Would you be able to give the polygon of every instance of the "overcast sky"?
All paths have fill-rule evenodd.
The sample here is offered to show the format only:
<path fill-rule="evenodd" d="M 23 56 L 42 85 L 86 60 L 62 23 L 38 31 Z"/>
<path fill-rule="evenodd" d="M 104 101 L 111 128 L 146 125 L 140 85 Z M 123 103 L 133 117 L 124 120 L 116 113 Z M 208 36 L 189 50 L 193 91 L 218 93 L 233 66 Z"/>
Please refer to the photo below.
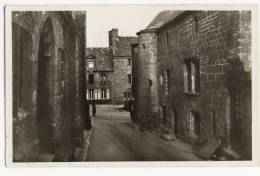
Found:
<path fill-rule="evenodd" d="M 153 18 L 161 11 L 169 8 L 169 6 L 150 6 L 144 5 L 134 6 L 130 6 L 124 5 L 126 6 L 105 5 L 107 6 L 91 6 L 87 7 L 87 47 L 108 47 L 108 31 L 114 28 L 118 28 L 119 35 L 124 36 L 136 36 L 136 32 L 140 31 L 142 29 L 146 28 Z"/>

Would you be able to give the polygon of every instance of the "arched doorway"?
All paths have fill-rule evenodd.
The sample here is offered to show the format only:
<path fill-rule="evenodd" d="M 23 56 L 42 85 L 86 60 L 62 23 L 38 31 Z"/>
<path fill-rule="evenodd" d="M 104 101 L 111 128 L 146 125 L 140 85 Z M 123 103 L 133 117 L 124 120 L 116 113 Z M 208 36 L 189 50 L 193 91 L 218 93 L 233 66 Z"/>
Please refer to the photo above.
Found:
<path fill-rule="evenodd" d="M 178 123 L 177 118 L 177 113 L 175 109 L 173 108 L 171 111 L 171 132 L 175 134 L 175 136 L 178 132 L 177 123 Z"/>
<path fill-rule="evenodd" d="M 54 134 L 52 122 L 54 113 L 53 110 L 53 105 L 54 87 L 53 82 L 54 84 L 54 71 L 53 67 L 54 63 L 53 64 L 54 50 L 54 36 L 52 24 L 50 17 L 45 22 L 40 35 L 39 51 L 38 58 L 38 77 L 37 84 L 38 88 L 37 103 L 37 107 L 38 133 L 40 140 L 40 144 L 42 152 L 53 152 L 54 148 L 53 139 Z"/>

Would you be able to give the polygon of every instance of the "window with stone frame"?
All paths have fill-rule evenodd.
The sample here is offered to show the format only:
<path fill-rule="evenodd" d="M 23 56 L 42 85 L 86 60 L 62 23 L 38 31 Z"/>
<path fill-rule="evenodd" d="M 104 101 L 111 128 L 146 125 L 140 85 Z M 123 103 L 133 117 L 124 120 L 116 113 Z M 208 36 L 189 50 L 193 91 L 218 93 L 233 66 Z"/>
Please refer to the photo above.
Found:
<path fill-rule="evenodd" d="M 160 85 L 163 85 L 164 80 L 163 79 L 163 74 L 161 74 L 160 77 Z"/>
<path fill-rule="evenodd" d="M 189 93 L 198 93 L 199 91 L 200 82 L 200 78 L 199 61 L 196 59 L 186 59 L 184 62 L 183 67 L 184 85 L 184 92 Z"/>
<path fill-rule="evenodd" d="M 128 74 L 128 84 L 132 84 L 132 75 L 130 74 Z"/>
<path fill-rule="evenodd" d="M 128 59 L 128 66 L 131 66 L 132 64 L 132 60 L 130 59 Z"/>
<path fill-rule="evenodd" d="M 89 61 L 88 64 L 88 68 L 93 69 L 94 67 L 94 61 Z"/>
<path fill-rule="evenodd" d="M 101 74 L 101 82 L 102 84 L 106 84 L 107 80 L 107 75 L 105 74 Z"/>
<path fill-rule="evenodd" d="M 199 135 L 200 133 L 200 117 L 198 112 L 192 111 L 188 113 L 189 126 L 190 132 L 190 136 L 195 136 L 195 137 Z"/>
<path fill-rule="evenodd" d="M 89 84 L 94 84 L 94 74 L 89 74 L 88 76 L 88 80 Z"/>
<path fill-rule="evenodd" d="M 94 89 L 89 89 L 88 94 L 89 92 L 89 97 L 88 95 L 89 99 L 94 99 Z"/>
<path fill-rule="evenodd" d="M 106 99 L 107 97 L 107 89 L 101 89 L 101 97 L 102 99 Z"/>

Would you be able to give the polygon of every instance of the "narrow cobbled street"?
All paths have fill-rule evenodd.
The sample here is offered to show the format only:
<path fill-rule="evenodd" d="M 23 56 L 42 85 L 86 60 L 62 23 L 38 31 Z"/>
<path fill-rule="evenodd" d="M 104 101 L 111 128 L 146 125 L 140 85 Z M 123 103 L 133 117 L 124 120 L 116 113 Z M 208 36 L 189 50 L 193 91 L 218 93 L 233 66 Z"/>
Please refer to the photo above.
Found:
<path fill-rule="evenodd" d="M 162 139 L 154 137 L 143 132 L 140 132 L 136 126 L 131 122 L 129 112 L 121 110 L 119 105 L 97 105 L 97 113 L 95 117 L 92 117 L 93 129 L 93 133 L 91 138 L 90 143 L 87 159 L 87 161 L 172 161 L 195 160 L 200 160 L 196 156 L 191 153 L 186 152 L 166 142 Z"/>

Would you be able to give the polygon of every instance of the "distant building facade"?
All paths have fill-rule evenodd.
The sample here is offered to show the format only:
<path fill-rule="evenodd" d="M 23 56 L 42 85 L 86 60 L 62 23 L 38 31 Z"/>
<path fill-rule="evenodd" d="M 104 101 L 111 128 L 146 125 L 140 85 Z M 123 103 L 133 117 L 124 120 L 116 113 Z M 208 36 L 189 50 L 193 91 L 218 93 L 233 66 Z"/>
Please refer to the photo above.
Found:
<path fill-rule="evenodd" d="M 138 124 L 144 128 L 149 128 L 162 126 L 167 129 L 176 136 L 190 143 L 199 148 L 211 141 L 220 141 L 221 152 L 231 159 L 236 159 L 232 151 L 238 153 L 240 159 L 252 159 L 252 142 L 251 85 L 251 15 L 250 11 L 165 11 L 158 14 L 147 28 L 138 33 L 138 44 L 132 45 L 133 59 L 133 71 L 135 71 L 133 79 L 134 114 Z"/>
<path fill-rule="evenodd" d="M 94 101 L 98 103 L 109 103 L 112 101 L 111 96 L 111 75 L 113 71 L 113 67 L 111 57 L 108 56 L 110 56 L 110 52 L 109 48 L 87 48 L 86 53 L 87 51 L 88 55 L 86 58 L 86 79 L 87 83 L 86 92 L 86 98 L 89 102 L 93 102 Z"/>
<path fill-rule="evenodd" d="M 73 160 L 73 150 L 76 146 L 80 145 L 83 139 L 83 131 L 87 116 L 86 110 L 85 89 L 84 59 L 85 57 L 85 24 L 86 16 L 85 12 L 54 12 L 50 11 L 42 12 L 40 11 L 36 12 L 18 11 L 12 13 L 12 34 L 13 100 L 13 161 L 55 161 Z"/>
<path fill-rule="evenodd" d="M 132 72 L 132 64 L 131 49 L 131 45 L 137 41 L 137 37 L 118 36 L 118 29 L 112 29 L 109 33 L 109 47 L 105 48 L 87 48 L 86 51 L 86 75 L 87 81 L 86 97 L 88 101 L 94 101 L 98 103 L 123 103 L 127 99 L 131 98 Z"/>

